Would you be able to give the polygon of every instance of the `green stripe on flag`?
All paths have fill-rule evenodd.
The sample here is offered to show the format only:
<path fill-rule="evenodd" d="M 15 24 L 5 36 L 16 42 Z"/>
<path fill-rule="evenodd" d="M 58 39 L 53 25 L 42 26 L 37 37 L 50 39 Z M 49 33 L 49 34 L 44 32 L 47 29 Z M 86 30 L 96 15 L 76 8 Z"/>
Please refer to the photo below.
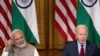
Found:
<path fill-rule="evenodd" d="M 32 43 L 38 44 L 38 43 L 31 31 L 24 18 L 16 6 L 14 2 L 13 1 L 12 10 L 13 8 L 12 13 L 12 29 L 14 30 L 15 29 L 19 29 L 23 31 L 25 36 L 26 41 Z"/>
<path fill-rule="evenodd" d="M 91 19 L 90 15 L 88 13 L 79 1 L 78 0 L 78 4 L 77 17 L 77 25 L 82 24 L 86 25 L 88 28 L 88 34 L 89 32 L 88 36 L 88 40 L 92 41 L 99 45 L 100 45 L 100 37 L 95 28 Z"/>

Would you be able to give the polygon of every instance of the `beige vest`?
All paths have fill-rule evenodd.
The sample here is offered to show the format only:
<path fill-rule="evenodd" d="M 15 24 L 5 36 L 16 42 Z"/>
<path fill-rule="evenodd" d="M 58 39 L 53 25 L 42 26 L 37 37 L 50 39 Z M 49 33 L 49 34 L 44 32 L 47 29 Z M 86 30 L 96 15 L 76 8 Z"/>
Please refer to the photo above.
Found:
<path fill-rule="evenodd" d="M 34 53 L 35 47 L 27 43 L 27 44 L 24 48 L 14 47 L 12 49 L 9 53 L 9 56 L 34 56 Z"/>

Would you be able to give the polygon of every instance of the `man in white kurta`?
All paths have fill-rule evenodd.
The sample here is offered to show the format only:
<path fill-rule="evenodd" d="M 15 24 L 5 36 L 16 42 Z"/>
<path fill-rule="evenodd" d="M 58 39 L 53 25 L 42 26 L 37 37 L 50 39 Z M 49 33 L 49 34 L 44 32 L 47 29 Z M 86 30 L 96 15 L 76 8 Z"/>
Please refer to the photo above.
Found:
<path fill-rule="evenodd" d="M 2 56 L 39 56 L 38 52 L 37 52 L 36 48 L 29 44 L 27 44 L 27 46 L 23 48 L 14 47 L 13 50 L 14 48 L 13 52 L 12 50 L 9 52 L 5 51 L 5 48 L 3 51 Z"/>
<path fill-rule="evenodd" d="M 17 29 L 13 31 L 12 34 L 12 39 L 11 39 L 7 41 L 4 49 L 3 48 L 3 52 L 1 56 L 39 56 L 39 55 L 35 47 L 35 46 L 32 45 L 28 43 L 26 43 L 24 36 L 24 35 L 21 30 Z"/>

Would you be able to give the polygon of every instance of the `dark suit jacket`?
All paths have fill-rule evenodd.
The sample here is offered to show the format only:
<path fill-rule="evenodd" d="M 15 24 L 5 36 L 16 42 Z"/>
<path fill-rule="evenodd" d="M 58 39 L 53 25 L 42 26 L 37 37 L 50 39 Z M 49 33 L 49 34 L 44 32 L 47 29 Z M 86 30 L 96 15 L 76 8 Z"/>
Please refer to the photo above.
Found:
<path fill-rule="evenodd" d="M 63 52 L 63 56 L 79 56 L 78 47 L 77 41 L 75 40 L 76 41 L 72 41 L 70 42 L 65 44 L 64 51 Z M 98 56 L 97 53 L 97 46 L 93 43 L 89 41 L 86 41 L 86 51 L 85 56 Z"/>

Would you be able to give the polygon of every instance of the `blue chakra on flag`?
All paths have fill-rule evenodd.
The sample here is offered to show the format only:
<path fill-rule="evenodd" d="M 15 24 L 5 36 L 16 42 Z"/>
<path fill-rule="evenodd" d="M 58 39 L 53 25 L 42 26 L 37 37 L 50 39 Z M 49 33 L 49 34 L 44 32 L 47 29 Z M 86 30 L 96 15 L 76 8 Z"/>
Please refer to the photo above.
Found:
<path fill-rule="evenodd" d="M 19 7 L 24 9 L 30 7 L 28 6 L 32 6 L 31 5 L 33 1 L 34 0 L 15 0 L 16 5 Z"/>
<path fill-rule="evenodd" d="M 96 4 L 97 0 L 81 0 L 81 1 L 83 4 L 84 5 L 88 7 L 91 7 Z"/>

